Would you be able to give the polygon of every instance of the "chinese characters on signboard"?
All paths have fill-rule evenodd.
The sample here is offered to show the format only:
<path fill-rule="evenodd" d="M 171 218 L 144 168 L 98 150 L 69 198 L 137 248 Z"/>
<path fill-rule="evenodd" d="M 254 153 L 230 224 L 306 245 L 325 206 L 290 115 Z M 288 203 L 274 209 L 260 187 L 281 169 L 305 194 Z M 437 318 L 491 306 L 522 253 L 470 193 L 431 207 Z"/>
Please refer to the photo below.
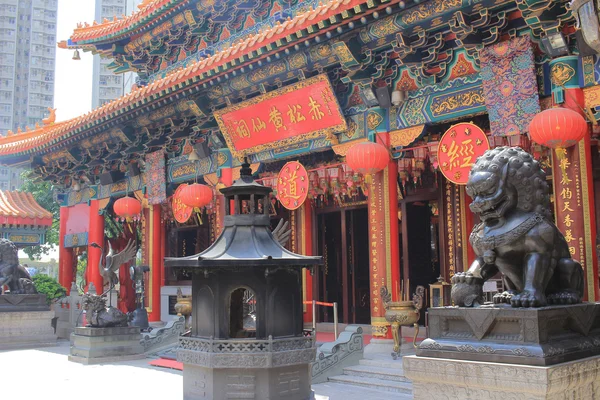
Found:
<path fill-rule="evenodd" d="M 584 228 L 581 222 L 583 219 L 582 194 L 577 153 L 566 149 L 556 149 L 556 156 L 554 159 L 560 170 L 560 174 L 556 175 L 555 180 L 556 190 L 555 188 L 556 216 L 556 224 L 564 235 L 568 245 L 571 256 L 580 263 L 585 270 L 586 266 L 586 262 L 584 243 Z"/>
<path fill-rule="evenodd" d="M 489 143 L 485 134 L 478 126 L 470 123 L 459 123 L 446 131 L 440 141 L 438 155 L 440 168 L 444 176 L 450 181 L 456 184 L 463 185 L 467 183 L 468 178 L 471 167 L 475 162 L 477 158 L 490 148 Z"/>
<path fill-rule="evenodd" d="M 277 196 L 282 205 L 287 209 L 294 210 L 300 207 L 307 198 L 309 185 L 308 174 L 303 165 L 296 161 L 286 163 L 279 173 L 277 183 Z"/>
<path fill-rule="evenodd" d="M 326 74 L 314 77 L 224 109 L 215 111 L 214 115 L 225 138 L 230 148 L 236 157 L 259 152 L 271 148 L 281 147 L 347 130 L 346 121 L 342 114 Z"/>
<path fill-rule="evenodd" d="M 186 205 L 182 202 L 180 197 L 183 190 L 188 184 L 181 184 L 176 190 L 173 196 L 172 201 L 172 209 L 175 220 L 180 223 L 184 223 L 188 221 L 192 214 L 193 208 Z"/>

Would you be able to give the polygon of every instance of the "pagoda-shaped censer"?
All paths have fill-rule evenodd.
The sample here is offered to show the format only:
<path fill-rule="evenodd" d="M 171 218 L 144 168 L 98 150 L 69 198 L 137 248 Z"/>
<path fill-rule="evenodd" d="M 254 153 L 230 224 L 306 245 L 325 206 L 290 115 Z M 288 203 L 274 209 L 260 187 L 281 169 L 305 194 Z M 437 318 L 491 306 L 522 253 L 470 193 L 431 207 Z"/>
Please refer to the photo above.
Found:
<path fill-rule="evenodd" d="M 194 256 L 165 259 L 165 267 L 183 267 L 194 271 L 192 282 L 192 310 L 191 337 L 181 338 L 176 358 L 184 364 L 184 399 L 229 399 L 234 398 L 273 399 L 307 399 L 311 398 L 309 364 L 315 360 L 316 350 L 313 338 L 303 336 L 303 311 L 301 287 L 303 266 L 311 268 L 322 263 L 322 257 L 307 257 L 290 252 L 281 246 L 271 234 L 268 210 L 270 189 L 255 182 L 248 164 L 244 163 L 240 172 L 240 178 L 232 186 L 220 190 L 225 196 L 226 213 L 223 232 L 213 245 L 203 252 Z"/>

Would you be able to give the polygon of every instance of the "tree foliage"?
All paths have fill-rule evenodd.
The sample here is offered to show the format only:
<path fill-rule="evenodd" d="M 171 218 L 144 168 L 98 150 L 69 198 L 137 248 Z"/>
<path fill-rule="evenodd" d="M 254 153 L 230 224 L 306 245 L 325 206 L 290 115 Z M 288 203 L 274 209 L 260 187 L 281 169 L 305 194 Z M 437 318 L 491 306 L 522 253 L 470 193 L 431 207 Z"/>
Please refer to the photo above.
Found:
<path fill-rule="evenodd" d="M 27 254 L 31 260 L 39 260 L 42 255 L 48 255 L 54 246 L 58 246 L 59 242 L 59 229 L 60 205 L 54 200 L 52 183 L 44 181 L 39 182 L 34 180 L 29 170 L 22 173 L 23 182 L 22 191 L 31 193 L 40 206 L 53 214 L 53 221 L 52 225 L 46 234 L 46 243 L 39 246 L 31 246 L 24 249 L 25 254 Z"/>
<path fill-rule="evenodd" d="M 66 289 L 62 286 L 53 278 L 49 276 L 42 274 L 37 274 L 32 277 L 32 279 L 35 285 L 37 291 L 41 294 L 45 294 L 47 303 L 50 304 L 53 300 L 61 298 L 67 295 Z"/>

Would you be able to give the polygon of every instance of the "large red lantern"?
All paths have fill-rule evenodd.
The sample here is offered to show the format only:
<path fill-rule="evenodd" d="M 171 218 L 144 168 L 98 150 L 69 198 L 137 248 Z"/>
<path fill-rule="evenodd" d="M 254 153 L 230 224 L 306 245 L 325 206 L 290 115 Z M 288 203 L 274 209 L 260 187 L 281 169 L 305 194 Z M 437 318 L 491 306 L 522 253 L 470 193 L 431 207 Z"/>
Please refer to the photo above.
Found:
<path fill-rule="evenodd" d="M 127 196 L 119 199 L 114 203 L 113 209 L 116 215 L 121 218 L 126 219 L 130 219 L 138 217 L 141 212 L 141 205 L 140 201 L 134 198 Z"/>
<path fill-rule="evenodd" d="M 388 165 L 390 158 L 389 152 L 387 148 L 379 143 L 369 142 L 362 142 L 351 147 L 346 154 L 346 162 L 351 169 L 368 177 L 384 169 Z"/>
<path fill-rule="evenodd" d="M 529 129 L 530 136 L 533 141 L 541 145 L 555 149 L 562 149 L 573 146 L 582 139 L 583 139 L 588 130 L 588 126 L 586 120 L 578 112 L 565 108 L 551 108 L 541 112 L 534 117 L 530 124 Z"/>
<path fill-rule="evenodd" d="M 189 207 L 198 208 L 208 205 L 212 200 L 213 196 L 213 192 L 211 188 L 206 185 L 195 183 L 190 185 L 189 185 L 182 190 L 180 196 L 181 202 Z"/>

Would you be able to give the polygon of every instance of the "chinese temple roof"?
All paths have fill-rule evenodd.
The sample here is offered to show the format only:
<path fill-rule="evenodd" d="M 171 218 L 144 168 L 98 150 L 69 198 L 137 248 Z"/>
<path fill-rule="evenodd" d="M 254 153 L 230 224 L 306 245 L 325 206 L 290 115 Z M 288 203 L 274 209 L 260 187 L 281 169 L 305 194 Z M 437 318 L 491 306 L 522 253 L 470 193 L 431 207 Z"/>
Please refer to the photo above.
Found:
<path fill-rule="evenodd" d="M 68 43 L 63 44 L 63 46 L 76 46 L 79 44 L 83 44 L 108 40 L 112 40 L 117 37 L 130 34 L 137 29 L 141 27 L 146 27 L 162 19 L 181 5 L 189 2 L 189 0 L 144 0 L 138 7 L 139 11 L 121 19 L 107 20 L 101 23 L 95 23 L 92 25 L 80 26 L 75 30 Z"/>
<path fill-rule="evenodd" d="M 3 225 L 15 225 L 24 226 L 28 225 L 41 226 L 51 226 L 53 215 L 39 205 L 30 193 L 14 191 L 0 191 L 0 220 Z"/>
<path fill-rule="evenodd" d="M 362 4 L 364 0 L 333 0 L 315 8 L 255 34 L 237 42 L 232 47 L 172 72 L 163 78 L 154 81 L 146 86 L 134 89 L 132 92 L 103 105 L 79 117 L 58 123 L 52 123 L 37 129 L 0 138 L 0 157 L 19 156 L 36 153 L 45 147 L 68 140 L 74 135 L 117 116 L 135 109 L 141 105 L 158 99 L 166 94 L 220 75 L 230 68 L 240 66 L 249 60 L 249 54 L 265 55 L 270 51 L 290 41 L 292 34 L 327 20 L 356 6 Z M 155 6 L 177 0 L 156 0 L 148 3 L 142 13 Z"/>

